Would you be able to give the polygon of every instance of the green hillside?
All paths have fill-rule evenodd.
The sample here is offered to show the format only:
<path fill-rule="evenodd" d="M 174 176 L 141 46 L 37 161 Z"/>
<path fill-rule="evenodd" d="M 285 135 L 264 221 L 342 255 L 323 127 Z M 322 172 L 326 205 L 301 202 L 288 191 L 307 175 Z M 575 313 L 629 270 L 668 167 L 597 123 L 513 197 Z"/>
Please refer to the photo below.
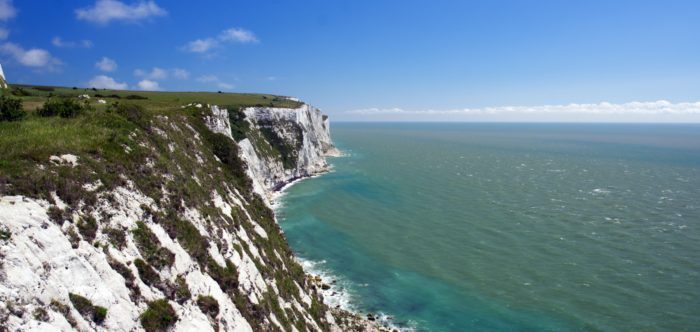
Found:
<path fill-rule="evenodd" d="M 162 92 L 96 89 L 79 88 L 11 84 L 8 89 L 0 90 L 0 95 L 9 95 L 22 98 L 25 110 L 32 112 L 39 107 L 51 96 L 76 98 L 80 95 L 90 95 L 90 103 L 99 108 L 105 106 L 97 103 L 97 99 L 103 99 L 108 103 L 119 101 L 128 101 L 145 107 L 151 110 L 166 110 L 192 103 L 207 103 L 219 105 L 231 109 L 236 109 L 241 107 L 256 106 L 283 107 L 294 108 L 300 106 L 300 102 L 290 100 L 286 97 L 266 94 L 203 92 Z"/>

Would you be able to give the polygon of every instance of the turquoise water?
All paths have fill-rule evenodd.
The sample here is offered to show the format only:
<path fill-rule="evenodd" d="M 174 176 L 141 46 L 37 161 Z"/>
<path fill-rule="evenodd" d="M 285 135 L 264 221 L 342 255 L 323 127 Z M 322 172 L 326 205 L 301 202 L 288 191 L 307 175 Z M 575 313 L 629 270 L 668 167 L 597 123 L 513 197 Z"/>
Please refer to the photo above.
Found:
<path fill-rule="evenodd" d="M 332 138 L 348 156 L 331 159 L 335 171 L 290 187 L 278 211 L 283 229 L 294 251 L 303 259 L 318 263 L 315 268 L 338 277 L 334 290 L 347 292 L 356 311 L 390 314 L 395 324 L 421 331 L 543 331 L 699 331 L 700 323 L 700 126 L 680 125 L 456 124 L 335 124 Z"/>

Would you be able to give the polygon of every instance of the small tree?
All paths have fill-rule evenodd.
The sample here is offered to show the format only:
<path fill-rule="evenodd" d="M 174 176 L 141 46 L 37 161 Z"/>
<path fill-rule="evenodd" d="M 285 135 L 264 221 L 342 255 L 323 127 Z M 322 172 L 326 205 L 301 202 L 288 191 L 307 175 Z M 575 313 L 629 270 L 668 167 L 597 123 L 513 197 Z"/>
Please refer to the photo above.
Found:
<path fill-rule="evenodd" d="M 22 103 L 22 99 L 8 97 L 4 96 L 0 96 L 0 121 L 16 121 L 20 120 L 26 116 L 26 112 L 23 110 Z"/>

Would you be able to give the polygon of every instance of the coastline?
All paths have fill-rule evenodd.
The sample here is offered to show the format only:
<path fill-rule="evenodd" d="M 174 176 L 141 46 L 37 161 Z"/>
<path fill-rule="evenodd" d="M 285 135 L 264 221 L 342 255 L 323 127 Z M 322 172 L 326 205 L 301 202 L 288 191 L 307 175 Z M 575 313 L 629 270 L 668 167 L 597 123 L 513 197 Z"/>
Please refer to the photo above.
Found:
<path fill-rule="evenodd" d="M 349 314 L 355 317 L 356 322 L 362 325 L 365 331 L 372 332 L 374 331 L 383 332 L 415 331 L 410 327 L 400 327 L 393 324 L 392 321 L 393 317 L 382 312 L 370 313 L 364 313 L 354 305 L 354 297 L 348 289 L 350 288 L 350 282 L 339 276 L 333 274 L 318 265 L 324 265 L 325 260 L 319 261 L 315 261 L 304 259 L 294 253 L 294 259 L 300 264 L 307 275 L 311 278 L 313 283 L 317 286 L 317 290 L 321 293 L 323 301 L 333 312 L 339 315 L 345 315 Z M 286 194 L 288 189 L 305 180 L 316 178 L 334 172 L 334 168 L 329 164 L 327 167 L 307 176 L 300 177 L 293 179 L 282 185 L 270 193 L 270 206 L 274 213 L 274 217 L 277 223 L 280 224 L 280 220 L 278 216 L 279 209 L 283 208 L 282 200 Z M 325 156 L 335 158 L 346 157 L 351 156 L 338 150 L 337 153 Z M 372 320 L 368 319 L 369 315 L 375 319 Z M 321 286 L 328 286 L 325 289 Z"/>

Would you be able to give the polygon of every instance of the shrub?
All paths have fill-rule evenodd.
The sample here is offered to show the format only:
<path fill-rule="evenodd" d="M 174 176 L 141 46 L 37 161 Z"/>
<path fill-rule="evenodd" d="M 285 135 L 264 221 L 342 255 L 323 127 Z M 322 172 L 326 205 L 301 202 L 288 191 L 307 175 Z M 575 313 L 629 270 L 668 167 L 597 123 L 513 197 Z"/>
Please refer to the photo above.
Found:
<path fill-rule="evenodd" d="M 225 292 L 231 291 L 235 291 L 238 286 L 238 274 L 235 266 L 230 260 L 226 260 L 226 267 L 221 267 L 213 258 L 209 257 L 207 267 L 208 272 L 212 278 L 218 283 L 221 289 Z"/>
<path fill-rule="evenodd" d="M 172 239 L 177 239 L 179 243 L 187 252 L 191 256 L 203 267 L 208 256 L 209 245 L 207 239 L 200 234 L 197 228 L 188 221 L 178 218 L 174 212 L 170 212 L 164 219 L 161 224 Z"/>
<path fill-rule="evenodd" d="M 16 121 L 20 120 L 26 116 L 26 112 L 22 109 L 22 100 L 17 98 L 12 98 L 8 97 L 4 96 L 0 96 L 0 121 Z"/>
<path fill-rule="evenodd" d="M 173 325 L 179 319 L 175 311 L 165 298 L 155 301 L 149 302 L 147 310 L 141 314 L 140 319 L 143 328 L 148 332 L 164 331 Z"/>
<path fill-rule="evenodd" d="M 11 92 L 10 92 L 12 95 L 20 97 L 31 96 L 31 93 L 27 92 L 24 88 L 14 86 L 16 87 L 12 87 Z"/>
<path fill-rule="evenodd" d="M 75 99 L 62 97 L 53 97 L 48 99 L 42 107 L 37 110 L 37 114 L 43 117 L 59 116 L 65 118 L 71 118 L 76 116 L 90 108 L 87 102 L 81 105 L 81 103 Z"/>
<path fill-rule="evenodd" d="M 126 99 L 133 100 L 144 100 L 148 99 L 148 97 L 137 95 L 128 95 L 124 98 Z"/>
<path fill-rule="evenodd" d="M 142 106 L 135 104 L 129 103 L 115 102 L 108 107 L 108 112 L 113 112 L 123 117 L 129 121 L 143 128 L 147 128 L 150 123 L 150 118 Z"/>
<path fill-rule="evenodd" d="M 99 306 L 95 306 L 86 298 L 76 294 L 70 293 L 69 298 L 74 307 L 80 314 L 86 318 L 91 320 L 100 325 L 105 319 L 107 314 L 107 309 L 103 307 Z"/>
<path fill-rule="evenodd" d="M 201 311 L 205 314 L 213 318 L 217 316 L 219 312 L 219 305 L 217 300 L 210 296 L 204 296 L 200 295 L 197 299 L 197 304 Z"/>
<path fill-rule="evenodd" d="M 107 236 L 110 243 L 116 248 L 120 250 L 126 245 L 126 239 L 125 230 L 118 228 L 107 228 L 102 231 L 107 235 Z"/>
<path fill-rule="evenodd" d="M 110 267 L 122 276 L 125 280 L 125 285 L 131 292 L 132 301 L 136 299 L 140 296 L 140 291 L 138 287 L 135 282 L 135 277 L 130 269 L 125 265 L 117 261 L 110 257 L 108 261 Z"/>
<path fill-rule="evenodd" d="M 94 217 L 90 216 L 84 217 L 86 218 L 81 218 L 77 224 L 78 229 L 80 233 L 87 242 L 92 242 L 95 238 L 98 227 L 97 223 Z"/>
<path fill-rule="evenodd" d="M 52 309 L 60 313 L 61 313 L 71 326 L 75 328 L 77 326 L 77 322 L 73 316 L 72 316 L 70 311 L 70 307 L 54 299 L 54 300 L 51 301 L 50 306 Z"/>
<path fill-rule="evenodd" d="M 185 278 L 182 276 L 178 276 L 175 281 L 175 285 L 176 287 L 174 297 L 175 301 L 181 304 L 185 302 L 191 298 L 191 293 L 186 282 Z"/>
<path fill-rule="evenodd" d="M 56 206 L 52 206 L 48 209 L 47 213 L 51 221 L 52 221 L 58 225 L 61 226 L 64 220 L 64 211 L 59 208 Z"/>
<path fill-rule="evenodd" d="M 134 262 L 135 265 L 139 274 L 139 276 L 144 283 L 149 286 L 157 286 L 160 282 L 160 278 L 156 271 L 147 263 L 141 259 L 136 259 Z"/>
<path fill-rule="evenodd" d="M 134 235 L 134 239 L 142 255 L 148 263 L 159 269 L 173 264 L 175 257 L 175 255 L 166 248 L 161 247 L 160 242 L 156 236 L 148 227 L 144 222 L 137 222 L 137 228 L 132 231 Z"/>

